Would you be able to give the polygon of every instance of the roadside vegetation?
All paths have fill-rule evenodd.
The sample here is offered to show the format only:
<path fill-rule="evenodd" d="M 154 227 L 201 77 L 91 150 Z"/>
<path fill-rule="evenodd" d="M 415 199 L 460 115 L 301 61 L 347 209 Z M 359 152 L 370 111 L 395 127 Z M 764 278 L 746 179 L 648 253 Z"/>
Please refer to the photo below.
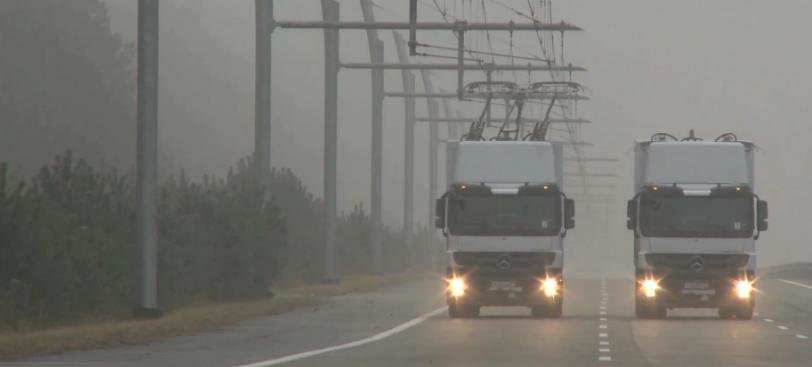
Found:
<path fill-rule="evenodd" d="M 129 319 L 140 295 L 140 254 L 135 227 L 135 178 L 134 47 L 111 32 L 105 0 L 0 0 L 0 49 L 11 50 L 0 57 L 0 70 L 11 71 L 0 76 L 0 332 L 23 332 L 90 321 Z M 323 279 L 322 202 L 287 168 L 273 170 L 271 201 L 263 204 L 261 189 L 255 186 L 251 158 L 242 159 L 223 175 L 189 175 L 172 160 L 177 150 L 162 141 L 159 210 L 159 304 L 167 312 L 193 305 L 267 299 L 278 284 L 309 284 Z M 364 274 L 370 272 L 370 221 L 366 209 L 360 204 L 338 217 L 338 252 L 341 274 Z M 407 247 L 406 232 L 384 228 L 385 268 L 390 273 L 427 267 L 424 249 Z M 414 243 L 425 247 L 425 229 L 411 234 Z"/>

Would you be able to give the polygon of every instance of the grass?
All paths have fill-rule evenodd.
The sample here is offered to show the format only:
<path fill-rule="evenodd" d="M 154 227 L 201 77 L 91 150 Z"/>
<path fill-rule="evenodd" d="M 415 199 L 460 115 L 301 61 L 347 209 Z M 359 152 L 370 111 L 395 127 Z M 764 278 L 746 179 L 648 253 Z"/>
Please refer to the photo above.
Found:
<path fill-rule="evenodd" d="M 274 315 L 312 304 L 325 297 L 357 292 L 370 291 L 383 286 L 420 278 L 427 275 L 403 274 L 392 274 L 380 276 L 365 275 L 347 276 L 339 284 L 311 285 L 287 285 L 277 291 L 273 299 L 252 301 L 201 305 L 173 310 L 159 319 L 100 322 L 51 328 L 34 331 L 0 333 L 0 359 L 7 360 L 35 356 L 58 354 L 70 351 L 94 349 L 126 345 L 142 344 L 180 335 L 185 335 L 214 330 L 232 325 L 240 321 L 265 316 Z"/>

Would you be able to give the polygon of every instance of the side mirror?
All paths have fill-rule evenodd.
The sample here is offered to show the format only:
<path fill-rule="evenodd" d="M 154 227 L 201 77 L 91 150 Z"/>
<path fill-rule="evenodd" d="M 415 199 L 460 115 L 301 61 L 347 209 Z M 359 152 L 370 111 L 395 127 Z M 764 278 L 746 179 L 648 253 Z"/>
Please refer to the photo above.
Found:
<path fill-rule="evenodd" d="M 566 198 L 564 203 L 565 229 L 573 229 L 575 226 L 575 219 L 574 221 L 575 213 L 575 203 L 573 199 Z"/>
<path fill-rule="evenodd" d="M 436 228 L 445 229 L 445 224 L 446 212 L 445 214 L 446 204 L 445 206 L 446 201 L 444 197 L 436 200 L 435 205 L 435 224 Z"/>
<path fill-rule="evenodd" d="M 767 202 L 762 200 L 757 200 L 757 228 L 759 232 L 768 230 L 768 220 L 767 222 L 768 214 L 768 206 Z"/>
<path fill-rule="evenodd" d="M 627 229 L 632 230 L 636 230 L 637 213 L 636 200 L 632 199 L 627 202 Z"/>

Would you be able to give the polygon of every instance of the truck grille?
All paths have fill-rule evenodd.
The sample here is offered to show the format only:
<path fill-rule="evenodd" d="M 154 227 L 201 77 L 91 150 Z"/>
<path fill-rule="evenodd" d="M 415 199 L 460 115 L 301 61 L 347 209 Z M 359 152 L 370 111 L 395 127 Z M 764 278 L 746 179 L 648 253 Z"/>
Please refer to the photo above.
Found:
<path fill-rule="evenodd" d="M 454 262 L 457 266 L 476 268 L 480 270 L 497 271 L 510 271 L 536 269 L 542 269 L 546 266 L 551 265 L 555 259 L 555 253 L 539 252 L 509 252 L 505 253 L 497 252 L 454 252 L 453 257 Z"/>
<path fill-rule="evenodd" d="M 745 266 L 748 263 L 749 255 L 743 254 L 646 254 L 646 262 L 653 267 L 658 268 L 663 268 L 675 271 L 682 271 L 699 273 L 709 271 L 716 271 L 735 270 Z"/>

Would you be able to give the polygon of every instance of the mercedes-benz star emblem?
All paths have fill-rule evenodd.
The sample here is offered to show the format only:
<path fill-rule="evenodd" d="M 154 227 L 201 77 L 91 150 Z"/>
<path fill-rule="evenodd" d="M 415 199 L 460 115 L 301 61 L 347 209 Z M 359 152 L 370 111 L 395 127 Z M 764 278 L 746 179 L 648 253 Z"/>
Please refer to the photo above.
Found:
<path fill-rule="evenodd" d="M 693 271 L 698 272 L 702 271 L 704 268 L 704 262 L 701 257 L 697 256 L 696 256 L 691 259 L 690 263 L 690 267 Z"/>
<path fill-rule="evenodd" d="M 499 269 L 506 270 L 511 268 L 511 265 L 509 256 L 505 255 L 498 257 L 496 264 Z"/>

